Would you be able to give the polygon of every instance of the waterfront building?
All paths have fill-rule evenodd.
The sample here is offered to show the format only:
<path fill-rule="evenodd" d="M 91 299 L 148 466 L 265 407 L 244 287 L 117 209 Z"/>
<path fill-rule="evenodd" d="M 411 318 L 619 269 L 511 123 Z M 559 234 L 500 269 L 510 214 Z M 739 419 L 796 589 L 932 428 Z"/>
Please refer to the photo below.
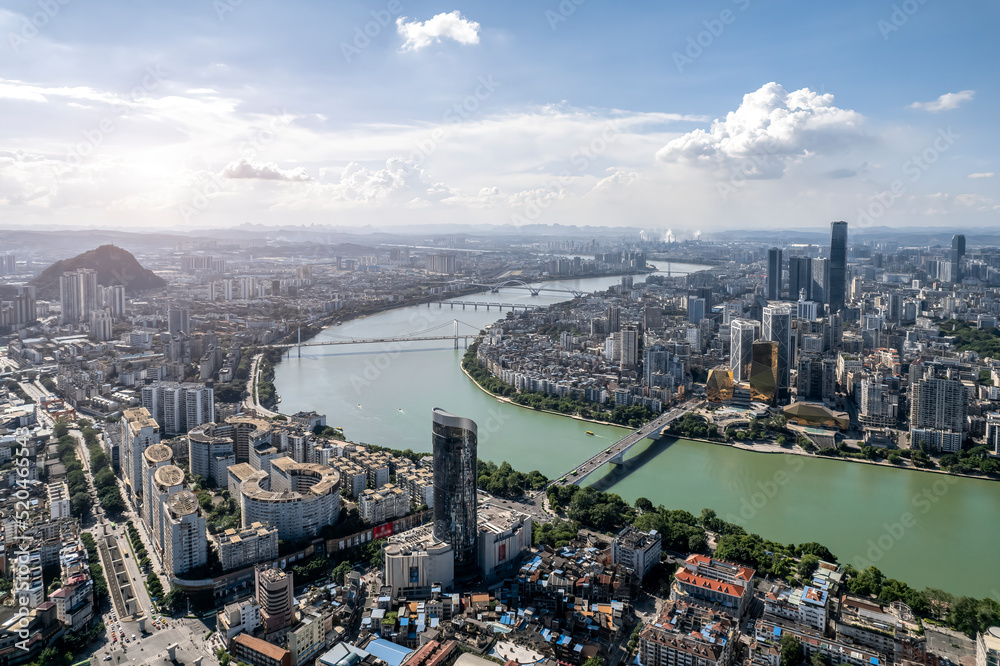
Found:
<path fill-rule="evenodd" d="M 730 402 L 733 398 L 734 385 L 733 378 L 733 372 L 730 368 L 723 366 L 719 366 L 709 371 L 706 383 L 706 393 L 709 400 L 713 402 Z"/>
<path fill-rule="evenodd" d="M 753 342 L 752 349 L 752 358 L 749 382 L 753 400 L 767 404 L 775 404 L 778 396 L 779 368 L 779 343 L 772 341 Z"/>
<path fill-rule="evenodd" d="M 434 408 L 432 415 L 432 431 L 434 484 L 433 533 L 437 539 L 451 545 L 454 550 L 456 575 L 460 577 L 473 575 L 476 567 L 477 507 L 477 425 L 473 420 L 453 415 L 439 408 Z"/>
<path fill-rule="evenodd" d="M 670 599 L 676 601 L 682 600 L 711 606 L 718 605 L 737 618 L 742 618 L 753 599 L 755 570 L 739 565 L 698 554 L 691 554 L 675 572 Z"/>
<path fill-rule="evenodd" d="M 773 306 L 763 307 L 763 317 L 762 336 L 764 340 L 776 342 L 778 346 L 777 353 L 777 391 L 776 398 L 779 404 L 787 403 L 790 384 L 790 367 L 792 351 L 791 326 L 792 318 L 791 307 L 787 305 Z"/>

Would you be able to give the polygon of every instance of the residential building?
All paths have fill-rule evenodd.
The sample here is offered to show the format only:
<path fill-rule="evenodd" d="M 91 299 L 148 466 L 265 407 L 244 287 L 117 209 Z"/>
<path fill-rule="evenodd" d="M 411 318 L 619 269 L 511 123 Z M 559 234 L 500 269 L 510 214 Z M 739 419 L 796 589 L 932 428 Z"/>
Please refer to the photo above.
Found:
<path fill-rule="evenodd" d="M 717 604 L 737 618 L 742 618 L 753 598 L 755 570 L 739 565 L 697 554 L 692 554 L 680 565 L 675 574 L 670 598 L 675 601 L 683 600 L 694 603 Z"/>
<path fill-rule="evenodd" d="M 639 637 L 639 665 L 644 666 L 728 666 L 738 651 L 738 623 L 726 613 L 681 601 L 672 600 L 665 603 L 655 622 L 645 626 Z"/>
<path fill-rule="evenodd" d="M 293 576 L 291 572 L 287 572 L 267 566 L 256 566 L 255 571 L 255 596 L 260 607 L 261 621 L 265 634 L 270 637 L 278 634 L 292 625 L 294 619 Z"/>
<path fill-rule="evenodd" d="M 292 666 L 290 651 L 278 647 L 264 640 L 259 639 L 246 634 L 241 634 L 233 638 L 230 644 L 230 654 L 236 661 L 243 662 L 252 666 Z"/>
<path fill-rule="evenodd" d="M 278 558 L 278 529 L 255 521 L 249 527 L 238 530 L 230 528 L 217 536 L 217 544 L 223 571 L 229 571 L 248 567 L 264 562 L 273 561 Z"/>
<path fill-rule="evenodd" d="M 662 539 L 661 535 L 654 530 L 648 532 L 643 532 L 631 527 L 627 527 L 615 537 L 612 546 L 612 555 L 611 560 L 613 564 L 620 564 L 633 570 L 640 582 L 660 560 Z"/>

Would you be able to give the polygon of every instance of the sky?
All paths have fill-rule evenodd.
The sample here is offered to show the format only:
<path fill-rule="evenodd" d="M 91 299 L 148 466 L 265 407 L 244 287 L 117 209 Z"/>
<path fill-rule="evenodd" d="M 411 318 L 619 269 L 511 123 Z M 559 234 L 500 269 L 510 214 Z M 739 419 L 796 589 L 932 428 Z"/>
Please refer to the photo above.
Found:
<path fill-rule="evenodd" d="M 359 229 L 422 224 L 568 224 L 673 230 L 678 236 L 700 230 L 821 228 L 838 218 L 857 226 L 936 226 L 968 230 L 1000 226 L 998 87 L 1000 1 L 840 0 L 833 2 L 738 0 L 611 2 L 604 0 L 542 0 L 501 2 L 185 0 L 122 3 L 100 0 L 17 0 L 0 3 L 0 223 L 5 226 L 200 229 L 252 224 L 289 225 L 320 224 Z"/>

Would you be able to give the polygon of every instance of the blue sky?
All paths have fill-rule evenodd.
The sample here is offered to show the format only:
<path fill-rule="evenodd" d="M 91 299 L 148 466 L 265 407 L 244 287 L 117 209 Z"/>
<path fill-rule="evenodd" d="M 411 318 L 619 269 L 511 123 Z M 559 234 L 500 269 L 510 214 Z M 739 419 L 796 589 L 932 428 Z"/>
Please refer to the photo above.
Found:
<path fill-rule="evenodd" d="M 436 222 L 512 224 L 541 223 L 621 225 L 689 231 L 711 227 L 822 227 L 835 218 L 863 224 L 955 226 L 968 229 L 997 223 L 997 81 L 999 3 L 934 1 L 803 3 L 745 0 L 612 3 L 599 0 L 536 2 L 266 2 L 254 0 L 136 3 L 37 0 L 5 3 L 0 12 L 0 109 L 0 204 L 8 224 L 177 227 L 321 223 L 352 227 Z"/>

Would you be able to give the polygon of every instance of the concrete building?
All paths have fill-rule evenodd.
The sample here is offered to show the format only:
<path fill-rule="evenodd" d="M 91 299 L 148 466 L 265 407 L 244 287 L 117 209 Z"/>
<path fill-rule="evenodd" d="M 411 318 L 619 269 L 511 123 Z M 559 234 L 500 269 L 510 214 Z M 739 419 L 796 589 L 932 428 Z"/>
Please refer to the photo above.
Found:
<path fill-rule="evenodd" d="M 204 480 L 207 484 L 218 486 L 227 480 L 226 471 L 229 466 L 236 464 L 235 457 L 235 446 L 232 428 L 224 424 L 209 423 L 190 430 L 187 434 L 189 454 L 189 465 L 191 474 Z"/>
<path fill-rule="evenodd" d="M 384 549 L 384 577 L 385 585 L 392 589 L 392 597 L 425 598 L 430 596 L 432 586 L 440 585 L 443 590 L 450 590 L 454 584 L 456 557 L 452 545 L 436 538 L 432 528 L 422 527 L 391 537 Z"/>
<path fill-rule="evenodd" d="M 71 517 L 71 506 L 68 486 L 65 481 L 61 481 L 47 484 L 46 491 L 48 501 L 50 520 L 57 520 Z"/>
<path fill-rule="evenodd" d="M 231 528 L 226 530 L 216 538 L 223 571 L 229 571 L 248 567 L 264 562 L 272 561 L 278 558 L 278 529 L 255 522 L 248 527 L 238 531 Z"/>
<path fill-rule="evenodd" d="M 812 293 L 812 258 L 803 256 L 794 256 L 788 258 L 789 268 L 789 298 L 793 300 L 798 300 L 803 296 L 808 300 L 813 300 Z"/>
<path fill-rule="evenodd" d="M 967 426 L 966 421 L 968 410 L 968 391 L 960 380 L 926 377 L 911 384 L 910 414 L 910 435 L 912 448 L 914 439 L 918 437 L 931 444 L 932 450 L 954 451 L 961 447 Z M 939 431 L 947 434 L 931 440 L 922 431 Z"/>
<path fill-rule="evenodd" d="M 162 433 L 166 436 L 174 436 L 183 434 L 196 427 L 215 421 L 214 396 L 214 388 L 200 383 L 157 382 L 141 387 L 141 404 L 160 425 Z"/>
<path fill-rule="evenodd" d="M 236 660 L 254 666 L 292 666 L 290 652 L 266 641 L 251 636 L 247 634 L 241 634 L 232 639 L 230 646 L 230 654 Z"/>
<path fill-rule="evenodd" d="M 665 603 L 655 622 L 644 627 L 639 638 L 639 663 L 643 666 L 728 666 L 737 652 L 739 635 L 737 622 L 726 613 L 679 601 L 672 600 Z"/>
<path fill-rule="evenodd" d="M 829 591 L 810 586 L 793 588 L 779 584 L 764 596 L 764 617 L 773 621 L 780 622 L 784 620 L 790 621 L 810 627 L 820 632 L 825 632 L 829 615 Z"/>
<path fill-rule="evenodd" d="M 163 512 L 164 545 L 162 555 L 164 567 L 171 576 L 179 576 L 191 570 L 205 565 L 207 561 L 207 543 L 206 520 L 200 509 L 196 495 L 188 490 L 182 490 L 168 497 Z"/>
<path fill-rule="evenodd" d="M 719 560 L 698 554 L 691 554 L 676 571 L 671 591 L 671 599 L 676 601 L 681 600 L 712 605 L 717 604 L 737 618 L 742 618 L 753 598 L 755 570 L 739 565 Z"/>
<path fill-rule="evenodd" d="M 98 287 L 96 270 L 88 269 L 80 269 L 76 271 L 62 273 L 59 280 L 61 313 L 60 322 L 72 324 L 84 323 L 88 321 L 91 312 L 97 308 L 98 298 Z"/>
<path fill-rule="evenodd" d="M 530 550 L 532 543 L 532 531 L 533 525 L 530 517 L 524 514 L 494 506 L 488 502 L 479 507 L 478 561 L 481 574 L 485 580 L 490 581 L 514 575 L 523 555 Z"/>
<path fill-rule="evenodd" d="M 269 637 L 277 635 L 292 625 L 294 620 L 293 576 L 291 572 L 287 572 L 267 566 L 257 566 L 255 570 L 255 596 L 260 607 L 261 622 L 265 635 Z"/>
<path fill-rule="evenodd" d="M 641 581 L 660 560 L 662 537 L 654 530 L 650 532 L 642 532 L 631 527 L 627 527 L 615 537 L 612 546 L 612 563 L 626 566 L 636 573 L 637 578 Z"/>
<path fill-rule="evenodd" d="M 261 625 L 260 605 L 255 597 L 249 597 L 227 604 L 216 614 L 216 630 L 220 635 L 228 649 L 231 639 L 240 634 L 244 633 L 252 635 Z"/>
<path fill-rule="evenodd" d="M 127 491 L 127 500 L 135 507 L 142 490 L 142 457 L 147 447 L 160 442 L 160 428 L 147 409 L 141 407 L 124 410 L 122 418 L 122 446 L 124 453 L 124 480 Z"/>
<path fill-rule="evenodd" d="M 250 469 L 251 474 L 238 481 L 243 528 L 248 527 L 254 523 L 268 524 L 278 529 L 278 539 L 292 540 L 316 536 L 324 526 L 334 524 L 340 518 L 341 500 L 339 491 L 341 475 L 331 467 L 317 464 L 299 463 L 288 457 L 272 460 L 270 473 Z M 239 471 L 230 467 L 230 476 Z M 235 485 L 231 479 L 230 486 Z"/>
<path fill-rule="evenodd" d="M 171 447 L 166 444 L 160 443 L 150 446 L 143 454 L 142 483 L 142 493 L 143 499 L 140 514 L 142 519 L 152 531 L 154 508 L 154 499 L 157 495 L 154 491 L 154 479 L 156 471 L 161 467 L 172 465 L 172 459 L 173 455 Z"/>
<path fill-rule="evenodd" d="M 369 524 L 378 525 L 394 518 L 404 516 L 409 510 L 410 502 L 408 493 L 390 482 L 376 490 L 370 489 L 364 490 L 360 496 L 358 501 L 361 518 Z"/>
<path fill-rule="evenodd" d="M 477 509 L 477 424 L 470 419 L 455 416 L 439 408 L 434 408 L 432 415 L 432 427 L 434 486 L 434 513 L 433 532 L 436 539 L 451 545 L 454 550 L 456 576 L 463 579 L 473 577 L 477 568 L 476 557 L 476 540 L 478 532 Z"/>
<path fill-rule="evenodd" d="M 978 634 L 976 642 L 976 666 L 1000 666 L 1000 627 L 990 627 L 987 631 Z"/>

